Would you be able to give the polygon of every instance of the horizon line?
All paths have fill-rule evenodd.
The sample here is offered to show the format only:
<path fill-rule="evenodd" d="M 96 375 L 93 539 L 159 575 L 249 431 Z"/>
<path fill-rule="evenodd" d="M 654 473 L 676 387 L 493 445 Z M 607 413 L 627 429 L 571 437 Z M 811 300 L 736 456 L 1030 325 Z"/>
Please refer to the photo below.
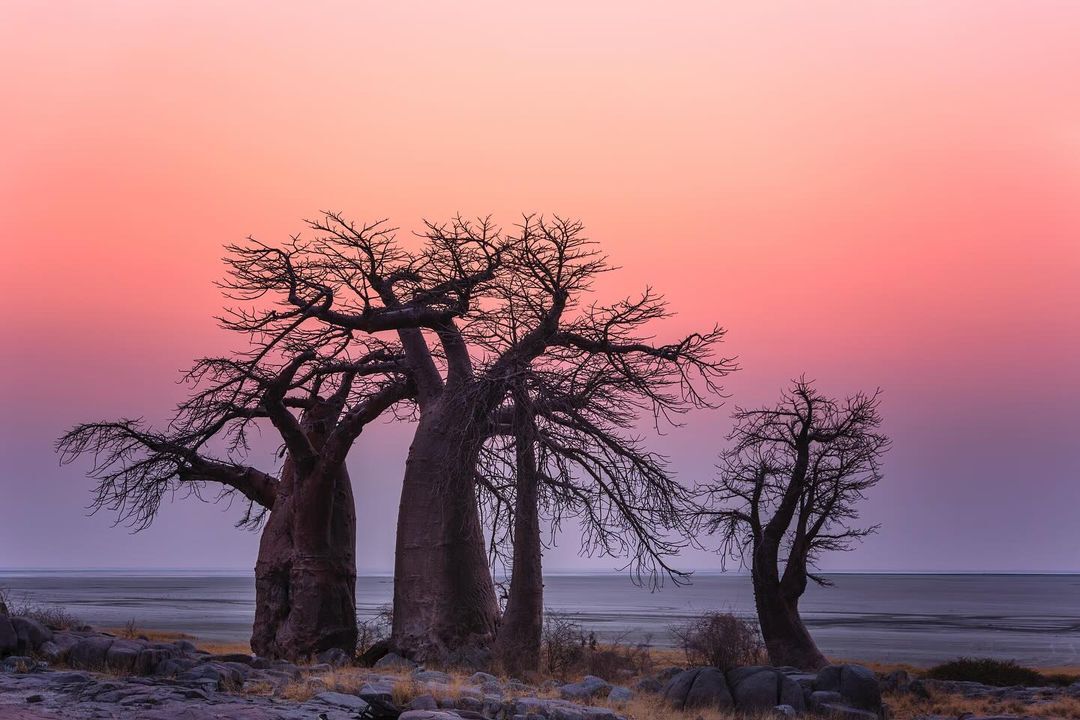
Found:
<path fill-rule="evenodd" d="M 21 573 L 99 573 L 144 574 L 148 576 L 177 573 L 246 576 L 253 573 L 253 568 L 235 567 L 211 567 L 109 566 L 87 567 L 55 566 L 18 566 L 0 567 L 0 575 L 9 575 Z M 856 570 L 820 570 L 822 575 L 942 575 L 978 575 L 982 576 L 1009 575 L 1037 576 L 1080 575 L 1080 570 L 985 570 L 969 569 L 929 570 L 920 569 L 898 570 L 860 569 Z M 543 571 L 545 576 L 627 576 L 627 571 L 563 568 Z M 701 576 L 713 576 L 726 575 L 744 577 L 750 577 L 749 570 L 722 570 L 713 568 L 686 569 L 689 574 Z M 392 569 L 369 568 L 356 570 L 358 577 L 393 577 Z"/>

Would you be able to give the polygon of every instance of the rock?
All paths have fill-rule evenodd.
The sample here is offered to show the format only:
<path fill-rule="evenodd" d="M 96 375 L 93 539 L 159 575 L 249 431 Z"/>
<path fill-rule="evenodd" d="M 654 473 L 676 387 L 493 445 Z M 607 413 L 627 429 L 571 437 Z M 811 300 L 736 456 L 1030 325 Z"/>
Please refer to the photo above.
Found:
<path fill-rule="evenodd" d="M 808 700 L 808 706 L 811 711 L 818 712 L 823 705 L 830 704 L 842 704 L 843 698 L 838 691 L 825 691 L 815 691 L 810 694 Z"/>
<path fill-rule="evenodd" d="M 672 677 L 663 690 L 664 699 L 670 704 L 678 709 L 705 708 L 725 709 L 733 706 L 733 701 L 729 686 L 723 673 L 715 667 L 702 667 L 684 671 Z"/>
<path fill-rule="evenodd" d="M 733 682 L 733 695 L 735 706 L 742 712 L 746 713 L 763 710 L 767 710 L 779 704 L 779 696 L 776 678 L 775 674 L 767 669 L 761 669 L 756 672 L 749 674 L 738 674 Z"/>
<path fill-rule="evenodd" d="M 797 711 L 790 705 L 782 704 L 774 707 L 773 710 L 776 717 L 797 717 Z"/>
<path fill-rule="evenodd" d="M 651 693 L 658 693 L 663 689 L 664 685 L 657 677 L 647 677 L 641 679 L 634 685 L 634 689 L 640 692 Z"/>
<path fill-rule="evenodd" d="M 559 687 L 560 696 L 564 699 L 569 700 L 585 700 L 605 695 L 610 691 L 612 686 L 601 678 L 594 676 L 585 676 L 581 682 L 566 684 Z"/>
<path fill-rule="evenodd" d="M 38 654 L 48 662 L 54 664 L 62 660 L 64 654 L 61 648 L 54 642 L 50 640 L 43 643 L 37 650 Z"/>
<path fill-rule="evenodd" d="M 387 653 L 374 663 L 373 667 L 380 669 L 412 669 L 416 667 L 416 663 L 395 653 Z"/>
<path fill-rule="evenodd" d="M 430 682 L 444 684 L 450 684 L 451 678 L 447 673 L 433 670 L 418 670 L 413 673 L 413 678 L 420 682 L 428 683 Z"/>
<path fill-rule="evenodd" d="M 390 653 L 390 645 L 388 640 L 383 640 L 373 643 L 369 648 L 359 655 L 357 662 L 363 667 L 373 667 L 376 661 Z"/>
<path fill-rule="evenodd" d="M 613 686 L 607 696 L 607 702 L 615 704 L 621 704 L 629 702 L 633 699 L 633 691 L 627 687 L 619 686 Z"/>
<path fill-rule="evenodd" d="M 155 674 L 159 666 L 166 661 L 175 657 L 177 652 L 173 647 L 146 647 L 140 651 L 134 665 L 133 672 L 138 675 L 148 675 Z"/>
<path fill-rule="evenodd" d="M 181 682 L 195 682 L 204 681 L 218 690 L 233 689 L 243 687 L 244 675 L 238 668 L 239 664 L 229 663 L 206 662 L 195 666 L 177 676 L 177 680 Z"/>
<path fill-rule="evenodd" d="M 865 710 L 878 711 L 881 706 L 881 689 L 876 676 L 870 669 L 859 665 L 849 664 L 844 666 L 842 672 L 840 693 L 851 705 Z"/>
<path fill-rule="evenodd" d="M 251 666 L 255 658 L 254 655 L 242 653 L 227 653 L 212 655 L 207 659 L 216 662 L 225 662 L 240 663 Z"/>
<path fill-rule="evenodd" d="M 197 652 L 197 648 L 191 641 L 180 639 L 182 640 L 176 640 L 173 644 L 182 654 L 193 654 Z"/>
<path fill-rule="evenodd" d="M 474 672 L 468 679 L 468 683 L 475 685 L 482 685 L 493 682 L 498 682 L 497 677 L 489 673 L 483 672 Z"/>
<path fill-rule="evenodd" d="M 817 711 L 826 716 L 835 720 L 880 720 L 876 713 L 839 704 L 823 704 Z M 969 717 L 968 720 L 974 720 Z"/>
<path fill-rule="evenodd" d="M 139 655 L 145 648 L 145 644 L 137 641 L 119 639 L 113 641 L 106 652 L 105 663 L 107 668 L 112 672 L 130 673 L 134 671 L 136 661 Z"/>
<path fill-rule="evenodd" d="M 400 715 L 398 720 L 461 720 L 462 716 L 456 713 L 448 711 L 432 710 L 408 710 Z"/>
<path fill-rule="evenodd" d="M 73 645 L 68 655 L 68 664 L 75 668 L 93 670 L 103 669 L 106 665 L 106 655 L 114 640 L 110 637 L 104 636 L 91 636 L 80 640 Z"/>
<path fill-rule="evenodd" d="M 0 615 L 0 659 L 10 653 L 15 652 L 18 644 L 18 637 L 14 627 L 8 617 Z"/>
<path fill-rule="evenodd" d="M 316 655 L 316 659 L 321 663 L 325 663 L 333 667 L 342 667 L 350 665 L 352 662 L 350 655 L 340 648 L 335 647 L 324 651 Z"/>
<path fill-rule="evenodd" d="M 848 705 L 867 710 L 879 711 L 881 704 L 881 689 L 876 676 L 871 670 L 863 666 L 851 664 L 825 666 L 819 672 L 814 686 L 815 690 L 839 692 Z"/>
<path fill-rule="evenodd" d="M 52 640 L 53 634 L 51 630 L 32 618 L 24 617 L 11 617 L 9 620 L 16 633 L 19 644 L 27 654 L 37 650 L 44 642 Z"/>
<path fill-rule="evenodd" d="M 805 702 L 802 689 L 797 683 L 782 672 L 774 668 L 756 666 L 734 669 L 726 675 L 732 694 L 735 706 L 740 712 L 767 711 L 781 704 L 790 705 L 798 711 L 805 710 Z"/>
<path fill-rule="evenodd" d="M 323 692 L 314 696 L 313 700 L 334 706 L 347 708 L 361 713 L 367 710 L 369 704 L 362 699 L 356 696 L 337 692 Z"/>
<path fill-rule="evenodd" d="M 393 693 L 391 684 L 385 683 L 366 683 L 357 691 L 357 695 L 366 701 L 373 704 L 377 702 L 391 702 Z"/>
<path fill-rule="evenodd" d="M 411 701 L 408 706 L 408 710 L 438 710 L 438 704 L 434 696 L 430 694 L 426 694 L 418 696 Z"/>

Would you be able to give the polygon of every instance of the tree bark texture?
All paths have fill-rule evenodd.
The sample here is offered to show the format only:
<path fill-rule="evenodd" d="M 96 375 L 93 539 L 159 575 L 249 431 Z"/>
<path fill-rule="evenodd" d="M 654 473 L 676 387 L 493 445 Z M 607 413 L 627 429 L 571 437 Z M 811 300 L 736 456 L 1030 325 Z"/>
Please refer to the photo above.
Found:
<path fill-rule="evenodd" d="M 538 671 L 543 628 L 543 597 L 542 552 L 538 511 L 538 474 L 535 449 L 531 433 L 519 432 L 516 439 L 516 467 L 517 471 L 511 580 L 505 611 L 501 619 L 496 646 L 497 655 L 504 672 L 512 676 Z"/>
<path fill-rule="evenodd" d="M 443 398 L 423 409 L 406 464 L 397 527 L 392 639 L 390 644 L 398 652 L 418 661 L 450 664 L 466 662 L 489 649 L 498 623 L 498 610 L 476 498 L 474 473 L 480 441 L 465 436 L 462 431 L 471 415 Z"/>

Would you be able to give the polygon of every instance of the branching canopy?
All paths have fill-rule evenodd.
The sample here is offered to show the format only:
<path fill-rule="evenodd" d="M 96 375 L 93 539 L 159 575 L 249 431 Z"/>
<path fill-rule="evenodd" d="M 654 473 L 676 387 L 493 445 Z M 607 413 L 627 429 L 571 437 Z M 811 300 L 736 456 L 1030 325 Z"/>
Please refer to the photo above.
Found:
<path fill-rule="evenodd" d="M 859 393 L 839 402 L 824 396 L 807 380 L 799 379 L 775 407 L 750 410 L 738 408 L 734 415 L 735 427 L 729 437 L 732 446 L 721 456 L 717 481 L 702 490 L 705 502 L 697 517 L 705 531 L 719 535 L 723 556 L 746 564 L 753 558 L 778 564 L 780 552 L 785 552 L 781 582 L 786 592 L 798 596 L 804 590 L 807 577 L 825 585 L 827 581 L 808 572 L 824 552 L 850 549 L 854 543 L 877 530 L 877 526 L 857 527 L 858 505 L 867 491 L 882 479 L 882 459 L 891 441 L 881 432 L 880 391 L 871 394 Z M 756 557 L 762 550 L 771 557 Z"/>

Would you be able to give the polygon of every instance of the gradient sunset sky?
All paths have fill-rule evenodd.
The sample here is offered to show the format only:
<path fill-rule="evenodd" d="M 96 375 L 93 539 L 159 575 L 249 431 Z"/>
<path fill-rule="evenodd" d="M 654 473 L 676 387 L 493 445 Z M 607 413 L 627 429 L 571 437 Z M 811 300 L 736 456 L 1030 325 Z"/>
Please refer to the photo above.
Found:
<path fill-rule="evenodd" d="M 578 216 L 621 269 L 600 289 L 609 296 L 655 285 L 679 312 L 662 334 L 721 323 L 743 369 L 728 380 L 729 405 L 655 441 L 687 484 L 710 477 L 732 406 L 767 402 L 803 371 L 832 393 L 882 387 L 886 430 L 894 440 L 883 481 L 865 505 L 865 518 L 884 527 L 855 553 L 827 558 L 827 569 L 1080 571 L 1080 3 L 1051 1 L 700 3 L 576 2 L 510 3 L 11 2 L 0 11 L 0 220 L 4 302 L 0 328 L 0 567 L 252 567 L 258 536 L 231 527 L 240 512 L 183 500 L 166 507 L 153 528 L 133 538 L 106 515 L 84 516 L 91 486 L 82 466 L 58 468 L 52 441 L 74 422 L 126 415 L 161 420 L 184 392 L 176 373 L 197 356 L 224 352 L 238 341 L 215 328 L 222 245 L 250 235 L 280 241 L 323 208 L 358 219 L 388 217 L 405 229 L 453 214 L 493 215 L 509 226 L 523 210 Z M 350 460 L 358 497 L 360 566 L 390 569 L 397 498 L 410 428 L 385 424 L 366 432 Z M 612 569 L 617 562 L 578 560 L 576 538 L 568 536 L 548 556 L 548 568 Z M 684 560 L 688 567 L 719 567 L 716 557 L 696 552 Z"/>

